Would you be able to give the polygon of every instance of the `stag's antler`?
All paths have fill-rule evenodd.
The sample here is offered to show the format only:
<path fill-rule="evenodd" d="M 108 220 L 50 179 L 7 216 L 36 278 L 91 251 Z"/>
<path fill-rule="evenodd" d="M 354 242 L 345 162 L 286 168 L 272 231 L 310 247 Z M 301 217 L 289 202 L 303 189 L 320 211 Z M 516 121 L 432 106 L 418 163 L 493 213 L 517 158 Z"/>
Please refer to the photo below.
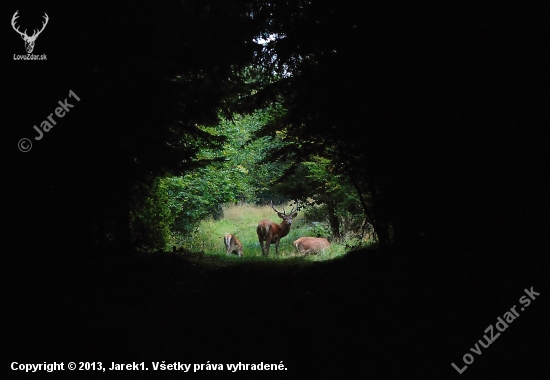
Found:
<path fill-rule="evenodd" d="M 273 205 L 273 203 L 274 202 L 270 201 L 270 205 L 273 210 L 278 213 L 280 213 L 280 211 L 276 210 Z M 284 207 L 283 209 L 283 215 L 284 213 Z"/>
<path fill-rule="evenodd" d="M 49 18 L 47 14 L 46 15 L 46 12 L 44 16 L 41 16 L 45 18 L 45 22 L 43 22 L 42 28 L 38 33 L 34 32 L 36 33 L 36 37 L 38 37 L 42 31 L 43 31 L 49 20 Z M 35 35 L 34 33 L 32 37 L 35 37 Z"/>
<path fill-rule="evenodd" d="M 24 32 L 20 32 L 18 28 L 16 28 L 15 23 L 16 19 L 19 17 L 18 12 L 19 11 L 16 11 L 12 18 L 12 21 L 11 21 L 13 29 L 20 34 L 23 38 L 27 37 L 27 39 L 32 39 L 32 38 L 36 39 L 41 33 L 43 31 L 49 20 L 49 18 L 47 14 L 44 15 L 45 20 L 40 31 L 34 30 L 34 32 L 32 36 L 28 36 L 26 33 L 26 28 Z"/>
<path fill-rule="evenodd" d="M 298 206 L 299 202 L 295 202 L 296 207 L 297 206 L 295 210 L 294 208 L 289 212 L 291 213 L 287 214 L 284 207 L 283 206 L 283 210 L 282 214 L 286 215 L 290 215 L 294 213 L 294 212 L 298 210 Z M 272 201 L 270 201 L 270 205 L 273 210 L 278 213 L 282 213 L 281 212 L 275 209 Z"/>
<path fill-rule="evenodd" d="M 15 20 L 20 16 L 16 13 L 18 13 L 18 11 L 16 11 L 12 18 L 11 22 L 13 29 L 17 32 L 22 36 L 25 35 L 26 37 L 26 29 L 25 32 L 20 32 L 18 28 L 16 28 L 15 24 Z"/>

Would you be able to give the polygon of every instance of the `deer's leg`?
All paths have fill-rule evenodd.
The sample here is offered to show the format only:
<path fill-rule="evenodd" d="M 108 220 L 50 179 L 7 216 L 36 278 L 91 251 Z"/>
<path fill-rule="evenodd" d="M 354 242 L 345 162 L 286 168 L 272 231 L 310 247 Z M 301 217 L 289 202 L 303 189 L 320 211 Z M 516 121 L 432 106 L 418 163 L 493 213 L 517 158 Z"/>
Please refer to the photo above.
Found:
<path fill-rule="evenodd" d="M 264 246 L 263 241 L 261 237 L 258 238 L 261 248 L 263 254 L 264 251 Z"/>

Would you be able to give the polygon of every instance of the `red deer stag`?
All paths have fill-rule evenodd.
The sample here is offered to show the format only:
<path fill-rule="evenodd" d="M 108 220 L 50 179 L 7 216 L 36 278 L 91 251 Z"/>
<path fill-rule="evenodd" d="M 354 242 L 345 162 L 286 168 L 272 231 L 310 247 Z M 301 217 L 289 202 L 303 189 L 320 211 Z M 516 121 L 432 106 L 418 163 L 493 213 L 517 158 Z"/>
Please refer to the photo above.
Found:
<path fill-rule="evenodd" d="M 224 244 L 226 248 L 226 254 L 229 255 L 234 252 L 236 252 L 240 258 L 241 257 L 243 256 L 243 247 L 241 242 L 237 239 L 235 235 L 227 233 L 224 237 Z"/>
<path fill-rule="evenodd" d="M 330 247 L 330 244 L 328 240 L 324 238 L 306 237 L 302 237 L 293 242 L 298 252 L 306 254 L 311 253 L 318 253 Z"/>
<path fill-rule="evenodd" d="M 290 230 L 293 218 L 296 217 L 298 208 L 298 203 L 296 203 L 296 208 L 291 210 L 289 214 L 286 214 L 284 207 L 282 213 L 274 208 L 272 202 L 269 203 L 271 207 L 283 221 L 279 225 L 267 219 L 264 219 L 259 222 L 257 226 L 257 234 L 263 254 L 269 254 L 269 248 L 271 243 L 274 243 L 276 248 L 276 253 L 278 256 L 278 249 L 280 238 L 287 236 Z M 264 245 L 264 240 L 265 242 L 265 248 Z"/>

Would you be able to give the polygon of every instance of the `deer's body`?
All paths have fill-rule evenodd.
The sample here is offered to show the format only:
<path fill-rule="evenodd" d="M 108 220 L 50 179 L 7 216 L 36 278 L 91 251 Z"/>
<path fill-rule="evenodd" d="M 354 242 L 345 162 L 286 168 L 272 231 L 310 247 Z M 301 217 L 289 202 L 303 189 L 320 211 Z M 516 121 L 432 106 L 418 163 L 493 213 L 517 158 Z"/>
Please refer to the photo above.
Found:
<path fill-rule="evenodd" d="M 330 247 L 330 244 L 328 240 L 324 238 L 306 237 L 302 237 L 294 241 L 294 245 L 297 251 L 304 254 L 311 253 L 318 253 Z"/>
<path fill-rule="evenodd" d="M 264 219 L 259 222 L 256 229 L 259 241 L 263 254 L 269 254 L 269 250 L 270 244 L 275 244 L 277 256 L 279 254 L 278 249 L 280 239 L 288 235 L 292 222 L 292 218 L 296 217 L 297 213 L 294 209 L 288 214 L 285 213 L 283 207 L 283 213 L 276 210 L 271 203 L 273 209 L 283 221 L 279 224 L 272 222 L 268 219 Z"/>
<path fill-rule="evenodd" d="M 239 257 L 243 257 L 243 247 L 241 242 L 237 239 L 235 235 L 227 233 L 224 237 L 224 244 L 226 248 L 226 254 L 229 255 L 234 252 L 237 253 Z"/>

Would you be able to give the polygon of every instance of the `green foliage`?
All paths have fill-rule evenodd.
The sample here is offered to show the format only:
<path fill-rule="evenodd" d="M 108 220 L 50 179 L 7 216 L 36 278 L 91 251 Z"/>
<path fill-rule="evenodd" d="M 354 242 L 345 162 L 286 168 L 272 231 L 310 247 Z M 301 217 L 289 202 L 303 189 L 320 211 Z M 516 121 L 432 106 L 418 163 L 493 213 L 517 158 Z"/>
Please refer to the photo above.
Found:
<path fill-rule="evenodd" d="M 150 241 L 145 246 L 161 249 L 184 245 L 191 249 L 213 251 L 209 237 L 202 234 L 199 224 L 211 217 L 223 220 L 223 212 L 220 205 L 240 202 L 264 204 L 271 200 L 276 204 L 285 203 L 290 199 L 300 199 L 305 213 L 301 213 L 310 223 L 300 236 L 340 237 L 340 228 L 348 233 L 348 238 L 361 238 L 365 217 L 354 188 L 331 159 L 319 155 L 315 155 L 293 167 L 285 158 L 273 158 L 271 152 L 281 152 L 287 148 L 285 131 L 275 131 L 272 135 L 257 136 L 260 130 L 283 113 L 279 108 L 272 108 L 247 115 L 235 115 L 231 120 L 223 119 L 214 127 L 200 127 L 204 132 L 225 141 L 219 149 L 204 147 L 198 151 L 197 158 L 204 163 L 201 167 L 182 176 L 158 179 L 141 203 L 139 216 L 133 218 L 134 235 L 138 235 L 145 241 L 147 223 L 152 223 Z M 236 233 L 234 230 L 216 232 L 221 236 L 226 232 Z M 256 237 L 248 243 L 257 246 Z M 299 224 L 291 232 L 291 236 L 300 228 Z M 265 217 L 272 218 L 272 209 Z M 255 226 L 259 218 L 251 223 Z"/>
<path fill-rule="evenodd" d="M 182 176 L 157 179 L 137 208 L 141 211 L 133 216 L 132 226 L 135 240 L 141 239 L 140 243 L 148 249 L 168 249 L 172 246 L 185 246 L 189 249 L 212 252 L 221 247 L 221 240 L 214 245 L 210 237 L 211 229 L 205 236 L 202 222 L 212 217 L 219 220 L 223 227 L 223 211 L 221 205 L 241 202 L 263 204 L 272 201 L 276 204 L 285 203 L 290 199 L 300 199 L 303 206 L 301 215 L 308 223 L 301 232 L 299 223 L 291 230 L 290 239 L 281 243 L 281 248 L 296 236 L 340 237 L 343 230 L 347 239 L 359 239 L 360 243 L 364 236 L 365 216 L 355 189 L 331 159 L 316 154 L 293 166 L 283 158 L 274 158 L 271 152 L 280 152 L 288 147 L 285 131 L 276 131 L 270 135 L 258 136 L 258 132 L 283 112 L 277 107 L 246 115 L 235 115 L 231 120 L 223 119 L 214 127 L 200 127 L 204 132 L 226 142 L 218 149 L 203 146 L 196 157 L 204 163 L 201 167 Z M 247 243 L 249 248 L 260 248 L 254 233 Z M 225 232 L 241 233 L 229 227 L 226 231 L 214 231 L 220 240 Z M 274 218 L 270 208 L 265 218 Z M 149 239 L 146 231 L 149 224 L 151 228 Z M 260 218 L 249 223 L 254 227 Z M 287 251 L 292 252 L 293 248 L 290 244 Z"/>
<path fill-rule="evenodd" d="M 146 249 L 164 249 L 174 245 L 178 246 L 195 233 L 200 222 L 212 216 L 219 219 L 224 213 L 219 211 L 222 204 L 241 202 L 254 202 L 267 196 L 276 203 L 284 198 L 271 192 L 272 182 L 284 173 L 285 166 L 280 163 L 265 161 L 269 150 L 279 147 L 283 144 L 278 136 L 252 139 L 253 133 L 272 118 L 272 110 L 263 110 L 247 116 L 236 116 L 231 120 L 223 119 L 216 127 L 201 127 L 204 132 L 217 138 L 225 139 L 225 143 L 218 149 L 211 147 L 203 147 L 197 154 L 198 162 L 203 162 L 202 166 L 182 176 L 157 179 L 151 187 L 141 189 L 139 200 L 135 202 L 131 225 L 134 241 Z"/>
<path fill-rule="evenodd" d="M 365 215 L 360 203 L 356 190 L 350 182 L 348 177 L 340 173 L 337 165 L 333 164 L 332 160 L 315 154 L 309 159 L 296 166 L 295 171 L 284 179 L 278 186 L 278 190 L 292 198 L 301 199 L 305 218 L 311 223 L 318 222 L 320 227 L 333 231 L 325 235 L 339 235 L 341 230 L 350 237 L 361 237 L 363 233 L 362 228 L 365 221 Z M 333 220 L 329 217 L 333 213 Z M 369 198 L 365 197 L 368 203 Z"/>
<path fill-rule="evenodd" d="M 130 228 L 132 235 L 132 239 L 135 243 L 138 249 L 145 251 L 154 251 L 167 249 L 167 243 L 170 237 L 173 220 L 171 205 L 173 199 L 170 195 L 166 183 L 160 179 L 156 179 L 150 186 L 143 184 L 137 189 L 134 203 L 130 213 Z"/>
<path fill-rule="evenodd" d="M 186 175 L 182 177 L 175 177 L 163 179 L 163 182 L 167 185 L 170 197 L 172 199 L 170 211 L 174 221 L 172 226 L 172 231 L 177 234 L 187 235 L 191 233 L 201 220 L 217 212 L 219 204 L 236 200 L 236 195 L 240 193 L 239 181 L 234 179 L 242 174 L 238 169 L 232 170 L 220 167 L 217 171 L 215 167 L 206 167 L 195 172 Z"/>

